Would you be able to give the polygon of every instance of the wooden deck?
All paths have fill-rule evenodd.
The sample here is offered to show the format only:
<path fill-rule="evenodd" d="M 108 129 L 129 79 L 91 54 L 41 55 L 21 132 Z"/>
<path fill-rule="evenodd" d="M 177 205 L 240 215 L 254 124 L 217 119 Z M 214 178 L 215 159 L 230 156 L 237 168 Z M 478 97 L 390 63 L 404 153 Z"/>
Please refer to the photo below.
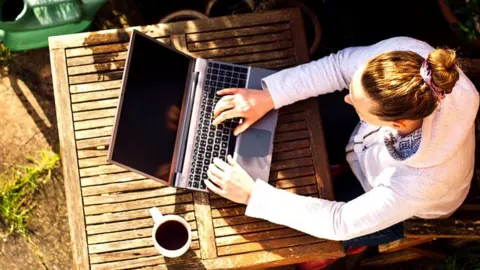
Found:
<path fill-rule="evenodd" d="M 74 260 L 77 269 L 120 269 L 148 267 L 192 269 L 201 268 L 228 268 L 282 265 L 317 259 L 343 256 L 343 248 L 340 243 L 312 237 L 282 226 L 244 216 L 245 206 L 238 205 L 212 194 L 200 193 L 165 186 L 107 162 L 106 157 L 116 108 L 131 29 L 121 29 L 56 37 L 49 39 L 56 103 Z M 224 17 L 205 20 L 154 25 L 134 28 L 193 56 L 274 69 L 280 69 L 309 61 L 301 14 L 296 8 L 265 13 Z M 301 195 L 333 199 L 333 194 L 317 104 L 315 100 L 307 100 L 281 109 L 275 138 L 273 159 L 269 184 Z M 165 258 L 156 251 L 151 241 L 151 229 L 153 225 L 148 209 L 157 206 L 163 214 L 174 213 L 183 216 L 193 229 L 193 239 L 190 251 L 182 257 L 173 259 Z"/>

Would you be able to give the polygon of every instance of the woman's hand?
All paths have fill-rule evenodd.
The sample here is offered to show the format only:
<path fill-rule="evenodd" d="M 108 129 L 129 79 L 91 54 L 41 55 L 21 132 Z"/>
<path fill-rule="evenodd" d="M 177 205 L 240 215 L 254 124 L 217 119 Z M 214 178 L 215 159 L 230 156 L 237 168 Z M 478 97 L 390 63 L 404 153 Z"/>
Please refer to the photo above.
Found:
<path fill-rule="evenodd" d="M 255 185 L 254 181 L 242 167 L 229 155 L 227 158 L 228 163 L 218 158 L 213 159 L 213 164 L 210 164 L 207 174 L 210 180 L 206 180 L 205 183 L 209 189 L 217 194 L 234 202 L 244 204 L 248 204 L 251 194 Z"/>
<path fill-rule="evenodd" d="M 214 110 L 214 119 L 213 124 L 217 125 L 228 119 L 235 118 L 243 118 L 243 122 L 234 130 L 234 135 L 236 136 L 244 131 L 267 113 L 274 108 L 273 100 L 268 90 L 254 90 L 238 88 L 227 88 L 229 89 L 224 89 L 217 92 L 218 95 L 225 95 L 217 103 Z"/>

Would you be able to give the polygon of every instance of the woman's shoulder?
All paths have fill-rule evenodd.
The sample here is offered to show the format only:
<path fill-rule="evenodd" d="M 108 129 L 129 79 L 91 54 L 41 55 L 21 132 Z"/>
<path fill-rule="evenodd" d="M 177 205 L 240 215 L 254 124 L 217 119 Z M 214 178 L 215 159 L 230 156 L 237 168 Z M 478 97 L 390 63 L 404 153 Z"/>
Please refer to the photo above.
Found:
<path fill-rule="evenodd" d="M 393 37 L 377 42 L 374 46 L 384 47 L 387 50 L 413 51 L 419 54 L 423 57 L 425 57 L 434 49 L 431 45 L 424 41 L 410 37 L 406 36 L 396 36 L 398 37 Z"/>

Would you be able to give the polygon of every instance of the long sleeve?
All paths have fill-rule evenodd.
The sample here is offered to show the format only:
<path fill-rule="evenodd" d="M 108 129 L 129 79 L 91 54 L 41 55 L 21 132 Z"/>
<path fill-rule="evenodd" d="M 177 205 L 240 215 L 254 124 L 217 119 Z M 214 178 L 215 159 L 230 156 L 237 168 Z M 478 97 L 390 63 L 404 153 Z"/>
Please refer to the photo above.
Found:
<path fill-rule="evenodd" d="M 334 240 L 345 240 L 375 232 L 412 217 L 424 207 L 421 194 L 413 194 L 408 192 L 408 187 L 397 184 L 393 187 L 381 185 L 376 187 L 359 197 L 347 203 L 330 201 L 322 199 L 297 195 L 283 190 L 277 189 L 262 181 L 257 181 L 246 210 L 246 215 L 267 220 L 274 223 L 281 224 L 314 236 Z M 394 180 L 398 183 L 414 181 L 402 178 Z"/>
<path fill-rule="evenodd" d="M 370 59 L 382 53 L 389 51 L 397 50 L 414 46 L 430 46 L 420 41 L 406 37 L 398 37 L 381 41 L 371 46 L 351 47 L 309 63 L 280 71 L 263 79 L 262 82 L 262 87 L 269 90 L 272 96 L 276 109 L 297 101 L 343 89 L 348 87 L 355 71 Z"/>

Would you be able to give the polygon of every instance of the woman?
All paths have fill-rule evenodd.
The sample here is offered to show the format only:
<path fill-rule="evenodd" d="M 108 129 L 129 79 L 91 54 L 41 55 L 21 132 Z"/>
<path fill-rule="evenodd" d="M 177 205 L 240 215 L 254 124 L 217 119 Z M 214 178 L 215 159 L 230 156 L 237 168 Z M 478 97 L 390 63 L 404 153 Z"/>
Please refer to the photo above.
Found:
<path fill-rule="evenodd" d="M 262 181 L 254 181 L 230 156 L 226 162 L 217 159 L 209 169 L 207 185 L 210 190 L 230 200 L 247 205 L 246 215 L 284 225 L 317 237 L 335 240 L 347 240 L 375 233 L 410 218 L 441 218 L 449 216 L 462 204 L 469 190 L 474 166 L 474 122 L 479 104 L 478 94 L 473 84 L 455 64 L 455 52 L 451 50 L 436 49 L 421 41 L 405 37 L 398 37 L 382 41 L 372 46 L 348 48 L 316 61 L 281 71 L 262 80 L 264 91 L 255 91 L 244 89 L 225 89 L 218 92 L 222 97 L 215 109 L 215 125 L 233 117 L 243 117 L 244 121 L 235 131 L 236 136 L 272 109 L 277 109 L 303 99 L 349 88 L 349 94 L 345 96 L 345 102 L 353 106 L 361 120 L 355 129 L 346 148 L 346 158 L 353 172 L 365 191 L 363 195 L 347 202 L 338 202 L 296 195 L 273 187 Z M 381 245 L 371 237 L 370 241 L 356 244 L 360 245 Z M 397 238 L 403 237 L 397 233 Z"/>

